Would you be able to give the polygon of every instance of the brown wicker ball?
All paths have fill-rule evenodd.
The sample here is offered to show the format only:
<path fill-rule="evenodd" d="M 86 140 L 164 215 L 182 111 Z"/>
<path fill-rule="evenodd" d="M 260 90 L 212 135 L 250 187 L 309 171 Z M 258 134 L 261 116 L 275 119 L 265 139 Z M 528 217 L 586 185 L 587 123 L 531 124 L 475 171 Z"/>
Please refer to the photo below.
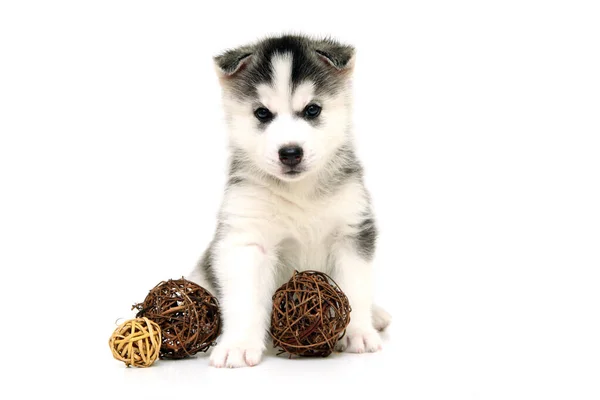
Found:
<path fill-rule="evenodd" d="M 109 340 L 109 344 L 114 358 L 124 362 L 128 368 L 130 366 L 141 367 L 148 367 L 154 363 L 158 357 L 161 341 L 161 334 L 160 327 L 154 322 L 146 318 L 137 318 L 126 321 L 117 327 Z"/>
<path fill-rule="evenodd" d="M 286 352 L 290 355 L 307 356 L 316 356 L 327 357 L 333 352 L 336 342 L 344 336 L 346 328 L 350 320 L 351 308 L 347 297 L 330 277 L 322 272 L 310 271 L 299 272 L 295 271 L 293 277 L 276 291 L 273 297 L 273 307 L 270 332 L 273 339 L 274 346 L 281 349 L 280 354 Z"/>
<path fill-rule="evenodd" d="M 143 303 L 136 304 L 132 308 L 138 308 L 137 317 L 146 317 L 157 323 L 160 327 L 162 332 L 162 343 L 160 349 L 160 359 L 179 359 L 196 354 L 201 351 L 205 352 L 213 345 L 220 332 L 221 324 L 218 300 L 206 290 L 195 283 L 182 278 L 178 280 L 170 280 L 161 282 L 149 292 Z"/>

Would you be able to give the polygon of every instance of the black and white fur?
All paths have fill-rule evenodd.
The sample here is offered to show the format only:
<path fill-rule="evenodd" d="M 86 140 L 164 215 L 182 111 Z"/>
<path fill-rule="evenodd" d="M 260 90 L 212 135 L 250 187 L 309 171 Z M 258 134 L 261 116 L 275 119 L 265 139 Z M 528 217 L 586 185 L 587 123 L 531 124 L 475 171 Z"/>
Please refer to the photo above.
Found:
<path fill-rule="evenodd" d="M 344 338 L 338 342 L 337 349 L 357 353 L 378 351 L 381 347 L 379 332 L 390 323 L 390 315 L 372 304 L 372 276 L 371 263 L 374 254 L 377 231 L 368 193 L 363 184 L 362 168 L 355 154 L 353 141 L 351 79 L 354 61 L 354 48 L 329 39 L 319 40 L 301 36 L 288 35 L 266 39 L 225 52 L 214 59 L 221 86 L 229 135 L 230 157 L 229 178 L 219 215 L 218 226 L 213 240 L 189 278 L 217 294 L 220 301 L 224 323 L 223 333 L 211 354 L 210 363 L 217 367 L 239 367 L 255 365 L 261 361 L 270 320 L 271 298 L 275 290 L 291 277 L 293 270 L 319 269 L 331 275 L 348 297 L 352 308 L 350 325 Z M 302 149 L 300 162 L 292 165 L 285 164 L 279 153 L 281 148 Z M 271 116 L 261 120 L 265 113 Z"/>

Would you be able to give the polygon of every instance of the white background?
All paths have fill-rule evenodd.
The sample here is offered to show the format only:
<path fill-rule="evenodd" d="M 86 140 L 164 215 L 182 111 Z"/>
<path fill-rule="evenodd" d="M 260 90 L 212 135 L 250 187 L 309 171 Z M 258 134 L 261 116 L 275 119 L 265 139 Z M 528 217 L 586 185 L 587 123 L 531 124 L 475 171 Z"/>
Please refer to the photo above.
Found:
<path fill-rule="evenodd" d="M 168 394 L 169 398 L 290 397 L 340 399 L 353 394 L 408 399 L 596 399 L 600 397 L 600 14 L 595 1 L 530 1 L 294 2 L 272 1 L 170 2 L 122 1 L 7 1 L 0 3 L 0 235 L 3 365 L 3 390 L 16 389 L 11 398 L 43 393 L 69 398 L 150 398 Z M 159 281 L 187 274 L 211 239 L 225 178 L 226 154 L 219 90 L 211 57 L 226 48 L 282 31 L 330 34 L 357 47 L 355 79 L 357 141 L 382 231 L 376 263 L 377 301 L 393 314 L 394 324 L 384 339 L 384 352 L 372 355 L 337 355 L 325 360 L 288 360 L 268 355 L 258 367 L 232 371 L 209 368 L 206 355 L 177 362 L 160 361 L 148 369 L 128 369 L 111 357 L 107 342 L 117 319 L 132 317 L 131 306 Z"/>

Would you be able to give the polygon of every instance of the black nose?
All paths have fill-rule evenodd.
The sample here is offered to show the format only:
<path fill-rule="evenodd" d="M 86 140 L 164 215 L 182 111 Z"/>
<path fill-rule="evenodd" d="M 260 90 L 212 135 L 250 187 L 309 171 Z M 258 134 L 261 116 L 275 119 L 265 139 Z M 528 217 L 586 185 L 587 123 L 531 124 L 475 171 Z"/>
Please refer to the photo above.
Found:
<path fill-rule="evenodd" d="M 298 146 L 287 146 L 279 149 L 279 158 L 281 162 L 285 165 L 293 167 L 297 165 L 301 162 L 303 155 L 303 149 Z"/>

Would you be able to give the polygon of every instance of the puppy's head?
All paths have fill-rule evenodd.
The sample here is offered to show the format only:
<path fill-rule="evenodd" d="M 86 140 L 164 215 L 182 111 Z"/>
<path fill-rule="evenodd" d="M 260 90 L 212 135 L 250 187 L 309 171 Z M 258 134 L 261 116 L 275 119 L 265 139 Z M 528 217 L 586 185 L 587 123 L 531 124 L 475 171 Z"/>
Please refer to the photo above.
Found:
<path fill-rule="evenodd" d="M 227 51 L 215 58 L 215 64 L 223 91 L 223 101 L 229 128 L 230 142 L 235 151 L 241 152 L 246 160 L 261 171 L 286 181 L 298 180 L 324 167 L 339 147 L 347 141 L 350 122 L 351 97 L 350 80 L 354 59 L 354 48 L 331 40 L 316 40 L 301 36 L 283 36 L 268 39 Z"/>

